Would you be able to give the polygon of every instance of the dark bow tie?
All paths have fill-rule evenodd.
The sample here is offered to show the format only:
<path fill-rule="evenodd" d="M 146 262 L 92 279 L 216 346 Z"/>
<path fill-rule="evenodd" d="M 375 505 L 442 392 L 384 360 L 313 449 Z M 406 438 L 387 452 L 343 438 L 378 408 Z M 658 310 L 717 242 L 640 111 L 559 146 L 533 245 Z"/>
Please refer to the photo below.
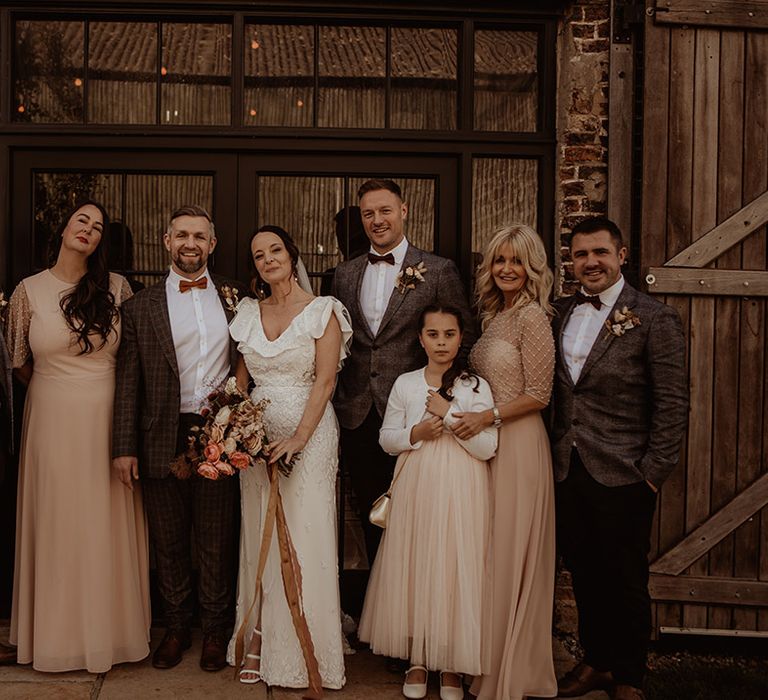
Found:
<path fill-rule="evenodd" d="M 370 264 L 377 264 L 382 262 L 386 263 L 390 265 L 394 265 L 395 263 L 394 255 L 391 252 L 384 255 L 377 255 L 373 253 L 369 252 L 368 255 L 368 260 Z"/>
<path fill-rule="evenodd" d="M 599 295 L 586 295 L 579 290 L 574 294 L 575 304 L 579 305 L 583 303 L 588 303 L 592 305 L 595 309 L 600 310 L 602 304 Z"/>
<path fill-rule="evenodd" d="M 194 288 L 207 289 L 207 277 L 203 277 L 195 281 L 191 281 L 182 279 L 179 283 L 179 289 L 182 294 Z"/>

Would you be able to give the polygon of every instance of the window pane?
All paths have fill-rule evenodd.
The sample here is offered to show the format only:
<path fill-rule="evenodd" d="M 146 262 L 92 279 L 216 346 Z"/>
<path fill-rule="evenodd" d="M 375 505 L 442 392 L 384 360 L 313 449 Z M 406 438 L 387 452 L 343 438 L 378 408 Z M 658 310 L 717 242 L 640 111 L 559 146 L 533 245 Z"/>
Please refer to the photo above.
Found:
<path fill-rule="evenodd" d="M 402 178 L 394 177 L 393 180 L 401 187 L 404 203 L 409 207 L 405 223 L 405 235 L 410 243 L 423 250 L 434 251 L 435 247 L 435 180 L 426 178 Z M 369 177 L 362 178 L 350 178 L 349 187 L 349 201 L 358 205 L 357 190 Z"/>
<path fill-rule="evenodd" d="M 336 266 L 342 259 L 335 233 L 335 216 L 344 206 L 344 179 L 337 177 L 288 176 L 263 176 L 258 178 L 258 209 L 256 227 L 271 224 L 284 228 L 298 245 L 301 257 L 311 277 L 315 293 L 320 294 L 322 273 Z"/>
<path fill-rule="evenodd" d="M 147 124 L 156 122 L 157 36 L 157 25 L 153 23 L 121 22 L 91 22 L 89 26 L 89 67 L 88 118 L 90 122 L 99 123 Z"/>
<path fill-rule="evenodd" d="M 312 126 L 313 119 L 314 71 L 314 28 L 309 25 L 254 25 L 246 25 L 245 36 L 245 100 L 244 123 L 248 125 L 271 126 Z"/>
<path fill-rule="evenodd" d="M 162 26 L 163 38 L 161 76 L 162 84 L 161 123 L 180 124 L 222 125 L 231 123 L 231 26 L 227 24 L 167 23 Z"/>
<path fill-rule="evenodd" d="M 474 158 L 473 163 L 473 205 L 472 228 L 472 254 L 477 263 L 485 245 L 499 227 L 515 222 L 537 227 L 538 164 L 535 159 L 485 158 Z"/>
<path fill-rule="evenodd" d="M 84 23 L 59 21 L 18 21 L 15 26 L 14 91 L 13 114 L 14 120 L 39 123 L 75 123 L 83 121 L 84 39 Z"/>
<path fill-rule="evenodd" d="M 538 93 L 537 56 L 538 34 L 534 32 L 477 30 L 475 34 L 474 81 L 474 126 L 476 130 L 523 132 L 536 130 Z"/>
<path fill-rule="evenodd" d="M 324 26 L 320 28 L 319 65 L 320 86 L 318 126 L 348 128 L 383 128 L 385 111 L 386 41 L 386 30 L 378 27 Z"/>
<path fill-rule="evenodd" d="M 87 172 L 54 173 L 38 171 L 34 173 L 33 196 L 34 221 L 33 257 L 35 269 L 45 268 L 53 261 L 49 260 L 49 243 L 66 213 L 77 201 L 87 198 L 92 198 L 102 203 L 112 220 L 122 217 L 123 212 L 120 194 L 122 175 Z"/>
<path fill-rule="evenodd" d="M 390 124 L 392 128 L 415 129 L 455 129 L 457 122 L 457 31 L 450 29 L 393 28 L 391 32 L 391 107 Z"/>
<path fill-rule="evenodd" d="M 153 273 L 162 273 L 169 267 L 169 258 L 162 241 L 171 213 L 182 204 L 197 204 L 203 207 L 215 217 L 212 207 L 213 203 L 213 176 L 183 175 L 178 174 L 162 175 L 139 174 L 126 176 L 125 224 L 129 230 L 133 245 L 132 255 L 134 270 Z"/>

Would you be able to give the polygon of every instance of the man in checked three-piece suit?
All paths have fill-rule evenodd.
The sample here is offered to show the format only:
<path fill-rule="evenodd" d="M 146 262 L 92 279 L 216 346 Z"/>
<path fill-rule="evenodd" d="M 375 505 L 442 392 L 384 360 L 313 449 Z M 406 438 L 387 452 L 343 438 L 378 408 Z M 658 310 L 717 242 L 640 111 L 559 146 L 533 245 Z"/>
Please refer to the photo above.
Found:
<path fill-rule="evenodd" d="M 369 253 L 341 263 L 335 272 L 331 294 L 342 302 L 350 313 L 354 333 L 351 353 L 339 376 L 334 405 L 341 427 L 340 439 L 342 460 L 350 475 L 359 506 L 359 515 L 365 536 L 368 559 L 372 566 L 377 551 L 382 531 L 368 522 L 368 515 L 374 500 L 388 489 L 393 475 L 395 458 L 385 453 L 379 445 L 379 433 L 391 388 L 398 375 L 426 365 L 426 357 L 418 341 L 418 321 L 421 311 L 430 304 L 454 307 L 461 312 L 464 325 L 463 352 L 468 352 L 475 338 L 474 323 L 457 269 L 453 261 L 416 248 L 405 239 L 404 224 L 408 210 L 399 185 L 389 179 L 373 179 L 363 183 L 358 192 L 363 225 L 371 245 Z M 398 273 L 421 264 L 426 268 L 421 280 L 415 280 L 412 288 L 398 289 Z"/>
<path fill-rule="evenodd" d="M 558 544 L 572 578 L 578 613 L 580 641 L 585 653 L 583 661 L 558 682 L 559 697 L 577 697 L 597 688 L 607 690 L 615 700 L 644 700 L 642 686 L 651 627 L 650 597 L 648 592 L 650 535 L 658 489 L 677 463 L 687 423 L 688 389 L 685 368 L 685 341 L 677 311 L 627 285 L 620 271 L 626 255 L 620 230 L 612 221 L 601 217 L 586 220 L 573 228 L 570 246 L 575 275 L 582 287 L 574 296 L 558 299 L 553 324 L 557 356 L 553 396 L 552 450 L 555 476 Z"/>
<path fill-rule="evenodd" d="M 233 623 L 235 548 L 234 534 L 239 510 L 238 479 L 227 478 L 214 481 L 195 476 L 183 481 L 170 472 L 171 461 L 186 448 L 190 426 L 204 422 L 200 414 L 209 393 L 224 383 L 237 359 L 236 346 L 228 332 L 232 308 L 221 287 L 237 285 L 208 272 L 207 262 L 217 243 L 212 219 L 202 207 L 191 205 L 174 211 L 163 241 L 173 260 L 168 274 L 158 283 L 136 294 L 122 305 L 122 340 L 117 360 L 113 437 L 113 465 L 128 488 L 140 476 L 149 526 L 149 532 L 156 559 L 158 589 L 162 599 L 167 633 L 151 659 L 156 669 L 177 666 L 190 643 L 192 596 L 191 538 L 194 533 L 199 568 L 198 599 L 204 638 L 200 666 L 210 672 L 226 666 L 226 649 Z"/>

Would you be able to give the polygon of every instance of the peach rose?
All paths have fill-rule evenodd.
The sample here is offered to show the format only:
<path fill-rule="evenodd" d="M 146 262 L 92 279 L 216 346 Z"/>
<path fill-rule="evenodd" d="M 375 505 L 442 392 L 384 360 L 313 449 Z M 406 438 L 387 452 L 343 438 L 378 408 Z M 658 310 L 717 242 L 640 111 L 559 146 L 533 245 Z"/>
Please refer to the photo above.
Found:
<path fill-rule="evenodd" d="M 235 474 L 235 470 L 229 463 L 222 461 L 218 461 L 213 465 L 220 473 L 227 476 L 231 476 Z"/>
<path fill-rule="evenodd" d="M 230 456 L 230 462 L 232 466 L 239 470 L 245 469 L 249 466 L 251 461 L 249 455 L 245 453 L 240 451 L 235 451 Z"/>
<path fill-rule="evenodd" d="M 219 471 L 214 465 L 209 462 L 204 462 L 200 464 L 196 472 L 201 476 L 208 479 L 215 480 L 219 479 L 220 475 Z"/>
<path fill-rule="evenodd" d="M 213 442 L 209 442 L 205 447 L 203 453 L 204 456 L 207 461 L 212 464 L 216 463 L 220 458 L 223 451 L 222 446 L 218 443 Z"/>

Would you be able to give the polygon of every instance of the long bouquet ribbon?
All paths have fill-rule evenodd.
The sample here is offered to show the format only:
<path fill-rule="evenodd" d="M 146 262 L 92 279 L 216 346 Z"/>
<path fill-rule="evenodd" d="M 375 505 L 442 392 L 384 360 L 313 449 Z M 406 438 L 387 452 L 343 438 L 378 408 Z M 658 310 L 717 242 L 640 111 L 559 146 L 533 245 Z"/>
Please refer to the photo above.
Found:
<path fill-rule="evenodd" d="M 307 669 L 309 687 L 302 697 L 308 700 L 319 700 L 323 697 L 322 682 L 311 636 L 303 609 L 302 600 L 302 580 L 301 571 L 296 552 L 291 540 L 279 488 L 279 473 L 276 465 L 268 465 L 270 484 L 270 492 L 261 543 L 253 601 L 243 618 L 236 637 L 235 654 L 235 677 L 238 673 L 244 656 L 244 641 L 245 631 L 252 612 L 260 595 L 262 580 L 274 531 L 276 527 L 280 559 L 281 571 L 286 598 L 294 626 L 302 651 Z"/>

